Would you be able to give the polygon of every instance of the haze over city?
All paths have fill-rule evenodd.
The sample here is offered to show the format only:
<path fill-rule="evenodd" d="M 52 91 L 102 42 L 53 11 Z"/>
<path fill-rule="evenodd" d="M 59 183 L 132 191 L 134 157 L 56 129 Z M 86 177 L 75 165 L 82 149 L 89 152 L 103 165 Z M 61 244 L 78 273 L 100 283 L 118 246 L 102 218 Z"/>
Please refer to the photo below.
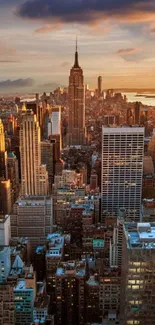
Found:
<path fill-rule="evenodd" d="M 113 1 L 91 1 L 85 0 L 81 1 L 77 0 L 73 2 L 69 0 L 60 1 L 52 0 L 35 0 L 31 1 L 21 0 L 1 0 L 0 21 L 1 36 L 0 39 L 0 91 L 5 88 L 18 90 L 21 87 L 26 90 L 33 90 L 45 88 L 54 88 L 56 84 L 62 86 L 68 84 L 68 74 L 73 58 L 75 47 L 75 42 L 76 34 L 78 37 L 78 44 L 81 66 L 83 67 L 85 75 L 85 82 L 92 87 L 96 87 L 96 78 L 100 73 L 103 77 L 103 88 L 154 88 L 155 68 L 155 60 L 154 55 L 155 45 L 154 41 L 155 35 L 155 4 L 149 0 L 139 0 L 129 1 L 125 0 Z"/>

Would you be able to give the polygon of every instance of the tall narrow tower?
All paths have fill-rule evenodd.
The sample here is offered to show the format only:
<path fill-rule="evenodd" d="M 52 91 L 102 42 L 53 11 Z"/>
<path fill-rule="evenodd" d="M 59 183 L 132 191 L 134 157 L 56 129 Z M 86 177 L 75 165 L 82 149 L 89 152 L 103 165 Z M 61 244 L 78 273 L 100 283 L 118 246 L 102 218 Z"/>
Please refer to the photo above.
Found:
<path fill-rule="evenodd" d="M 4 132 L 4 128 L 1 118 L 0 120 L 0 152 L 6 151 L 5 150 L 5 141 Z"/>
<path fill-rule="evenodd" d="M 73 66 L 70 71 L 69 82 L 69 115 L 68 136 L 68 140 L 69 144 L 74 145 L 83 145 L 85 142 L 85 93 L 84 80 L 83 71 L 80 66 L 79 64 L 78 57 L 77 40 L 76 39 L 76 44 L 75 61 Z"/>
<path fill-rule="evenodd" d="M 20 131 L 20 141 L 21 163 L 21 171 L 22 195 L 47 195 L 48 189 L 48 176 L 45 165 L 41 165 L 40 130 L 39 123 L 37 119 L 32 110 L 28 110 L 23 116 Z"/>
<path fill-rule="evenodd" d="M 0 120 L 0 177 L 4 178 L 2 179 L 6 179 L 8 178 L 7 163 L 7 152 L 5 150 L 5 141 L 4 128 L 1 118 Z"/>
<path fill-rule="evenodd" d="M 102 93 L 102 78 L 100 75 L 98 78 L 98 97 L 100 97 Z"/>

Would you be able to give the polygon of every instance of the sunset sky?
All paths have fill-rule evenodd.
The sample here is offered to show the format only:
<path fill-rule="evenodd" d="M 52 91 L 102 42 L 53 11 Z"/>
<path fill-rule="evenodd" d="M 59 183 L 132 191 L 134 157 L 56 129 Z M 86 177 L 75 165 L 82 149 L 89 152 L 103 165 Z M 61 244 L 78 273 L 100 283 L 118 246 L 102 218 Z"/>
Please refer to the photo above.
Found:
<path fill-rule="evenodd" d="M 145 0 L 35 0 L 31 1 L 21 0 L 0 0 L 0 88 L 15 86 L 35 87 L 51 83 L 55 83 L 59 85 L 68 85 L 68 79 L 69 71 L 73 63 L 75 47 L 75 41 L 76 35 L 78 36 L 79 58 L 80 64 L 84 71 L 85 81 L 92 87 L 96 87 L 98 74 L 103 76 L 103 87 L 107 88 L 132 87 L 136 87 L 155 88 L 155 1 Z"/>

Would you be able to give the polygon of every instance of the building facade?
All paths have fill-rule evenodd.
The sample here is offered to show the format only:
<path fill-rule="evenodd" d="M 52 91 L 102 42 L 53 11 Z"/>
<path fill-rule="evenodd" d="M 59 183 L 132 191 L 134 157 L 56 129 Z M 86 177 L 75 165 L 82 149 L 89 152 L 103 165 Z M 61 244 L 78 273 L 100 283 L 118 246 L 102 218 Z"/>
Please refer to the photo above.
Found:
<path fill-rule="evenodd" d="M 48 174 L 46 170 L 46 166 L 41 164 L 41 159 L 40 136 L 40 130 L 39 123 L 36 116 L 30 109 L 24 115 L 23 113 L 22 120 L 20 130 L 20 141 L 21 163 L 21 191 L 22 195 L 47 195 L 48 191 Z"/>
<path fill-rule="evenodd" d="M 126 223 L 124 226 L 124 239 L 123 252 L 122 267 L 121 300 L 121 314 L 123 321 L 123 325 L 133 324 L 134 325 L 142 325 L 146 324 L 151 325 L 155 323 L 155 314 L 154 310 L 155 296 L 155 223 Z"/>
<path fill-rule="evenodd" d="M 53 226 L 53 208 L 52 201 L 51 197 L 35 196 L 31 196 L 27 197 L 20 197 L 18 201 L 16 201 L 13 207 L 13 211 L 11 214 L 11 233 L 12 237 L 29 237 L 33 251 L 38 244 L 44 244 L 46 240 L 47 235 L 52 232 Z"/>
<path fill-rule="evenodd" d="M 144 127 L 122 127 L 110 128 L 103 127 L 102 132 L 102 170 L 101 185 L 102 207 L 102 220 L 104 223 L 107 216 L 117 216 L 119 208 L 126 208 L 127 219 L 140 221 L 141 198 L 142 194 L 143 161 L 144 151 Z"/>

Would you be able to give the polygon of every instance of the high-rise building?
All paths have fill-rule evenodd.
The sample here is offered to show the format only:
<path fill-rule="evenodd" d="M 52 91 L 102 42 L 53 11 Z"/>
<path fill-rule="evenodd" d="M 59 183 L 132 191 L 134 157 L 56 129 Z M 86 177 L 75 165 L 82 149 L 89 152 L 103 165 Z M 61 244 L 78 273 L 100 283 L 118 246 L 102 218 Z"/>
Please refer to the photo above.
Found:
<path fill-rule="evenodd" d="M 14 153 L 13 152 L 9 152 L 8 155 L 8 178 L 9 178 L 11 183 L 12 197 L 12 205 L 18 197 L 19 191 L 19 168 L 18 161 Z"/>
<path fill-rule="evenodd" d="M 104 223 L 107 216 L 117 216 L 119 208 L 126 208 L 127 220 L 140 220 L 141 201 L 142 191 L 143 162 L 144 150 L 144 127 L 125 127 L 109 128 L 103 127 L 102 132 L 102 176 L 101 185 L 102 207 L 102 220 Z"/>
<path fill-rule="evenodd" d="M 0 216 L 0 246 L 8 246 L 10 241 L 11 234 L 10 225 L 10 216 L 8 215 L 4 215 L 6 216 Z"/>
<path fill-rule="evenodd" d="M 135 125 L 139 125 L 140 123 L 140 102 L 136 102 L 135 107 Z"/>
<path fill-rule="evenodd" d="M 144 325 L 147 324 L 155 324 L 155 314 L 154 310 L 155 296 L 155 223 L 135 223 L 125 223 L 124 228 L 123 253 L 122 264 L 122 268 L 121 301 L 121 313 L 123 320 L 123 325 L 134 324 Z"/>
<path fill-rule="evenodd" d="M 92 276 L 91 275 L 86 283 L 86 323 L 91 323 L 95 322 L 100 323 L 101 319 L 100 315 L 99 294 L 99 288 L 100 288 L 98 276 Z"/>
<path fill-rule="evenodd" d="M 5 150 L 5 139 L 4 132 L 4 128 L 1 118 L 0 120 L 0 152 L 6 151 Z"/>
<path fill-rule="evenodd" d="M 119 268 L 106 268 L 105 267 L 103 276 L 100 277 L 100 290 L 99 294 L 100 300 L 100 309 L 102 317 L 102 319 L 106 319 L 106 320 L 105 324 L 104 322 L 101 324 L 110 325 L 120 324 L 117 320 L 112 321 L 112 320 L 108 322 L 107 317 L 109 314 L 113 314 L 113 317 L 109 317 L 113 319 L 119 317 L 120 311 L 120 300 L 121 280 L 121 273 Z M 124 325 L 124 323 L 121 324 Z"/>
<path fill-rule="evenodd" d="M 19 237 L 17 236 L 24 237 L 29 237 L 31 245 L 33 250 L 39 244 L 45 244 L 47 234 L 51 233 L 53 228 L 53 208 L 52 201 L 51 197 L 35 196 L 28 196 L 24 197 L 20 197 L 18 201 L 16 201 L 13 207 L 13 211 L 11 214 L 11 233 L 12 237 Z"/>
<path fill-rule="evenodd" d="M 61 263 L 58 267 L 56 273 L 56 312 L 56 316 L 57 324 L 74 324 L 78 323 L 80 325 L 84 324 L 85 310 L 85 302 L 84 298 L 85 298 L 84 294 L 86 275 L 86 262 L 82 260 L 83 261 L 74 261 Z"/>
<path fill-rule="evenodd" d="M 0 250 L 0 282 L 4 282 L 7 278 L 9 274 L 11 266 L 10 253 L 10 247 L 6 246 L 2 246 Z"/>
<path fill-rule="evenodd" d="M 110 258 L 109 263 L 111 267 L 121 267 L 122 263 L 122 255 L 123 237 L 123 227 L 125 222 L 126 216 L 126 210 L 123 208 L 121 208 L 118 213 L 117 222 L 115 226 L 114 227 L 113 233 L 113 237 L 111 241 L 110 242 Z"/>
<path fill-rule="evenodd" d="M 47 290 L 48 294 L 50 294 L 52 303 L 55 302 L 55 296 L 56 276 L 56 271 L 59 264 L 60 264 L 64 257 L 64 237 L 62 236 L 58 233 L 54 234 L 50 234 L 47 236 L 48 244 L 48 249 L 46 253 L 45 259 L 46 263 L 46 274 L 47 286 Z"/>
<path fill-rule="evenodd" d="M 76 43 L 75 61 L 73 66 L 70 71 L 69 84 L 68 94 L 69 98 L 69 109 L 68 136 L 67 141 L 69 145 L 83 145 L 85 142 L 85 91 L 84 80 L 83 71 L 79 64 L 78 60 L 78 56 L 77 45 Z"/>
<path fill-rule="evenodd" d="M 40 134 L 40 130 L 39 123 L 37 120 L 36 116 L 30 109 L 22 116 L 22 120 L 20 130 L 20 141 L 21 163 L 21 191 L 22 195 L 47 195 L 48 191 L 48 174 L 46 170 L 46 166 L 41 164 L 41 155 Z"/>
<path fill-rule="evenodd" d="M 15 324 L 18 325 L 22 325 L 20 324 L 26 325 L 30 325 L 33 320 L 33 310 L 36 293 L 36 283 L 35 272 L 32 271 L 30 266 L 30 268 L 29 272 L 25 272 L 25 278 L 23 279 L 19 279 L 14 289 L 14 299 L 15 317 L 16 319 Z"/>
<path fill-rule="evenodd" d="M 11 185 L 10 180 L 8 180 L 0 179 L 0 214 L 4 214 L 2 215 L 9 214 L 11 211 L 12 204 L 11 195 Z"/>
<path fill-rule="evenodd" d="M 48 136 L 53 135 L 60 135 L 61 133 L 61 106 L 52 106 L 51 113 L 51 119 L 48 125 Z"/>
<path fill-rule="evenodd" d="M 7 179 L 8 175 L 7 168 L 7 152 L 5 150 L 5 139 L 4 128 L 1 118 L 0 120 L 0 177 L 4 177 L 2 178 Z"/>
<path fill-rule="evenodd" d="M 44 165 L 46 165 L 46 168 L 48 173 L 49 187 L 49 191 L 51 192 L 52 185 L 54 180 L 54 144 L 50 141 L 46 140 L 41 142 L 41 163 Z"/>
<path fill-rule="evenodd" d="M 98 78 L 98 97 L 100 97 L 102 93 L 102 78 L 100 75 Z"/>

